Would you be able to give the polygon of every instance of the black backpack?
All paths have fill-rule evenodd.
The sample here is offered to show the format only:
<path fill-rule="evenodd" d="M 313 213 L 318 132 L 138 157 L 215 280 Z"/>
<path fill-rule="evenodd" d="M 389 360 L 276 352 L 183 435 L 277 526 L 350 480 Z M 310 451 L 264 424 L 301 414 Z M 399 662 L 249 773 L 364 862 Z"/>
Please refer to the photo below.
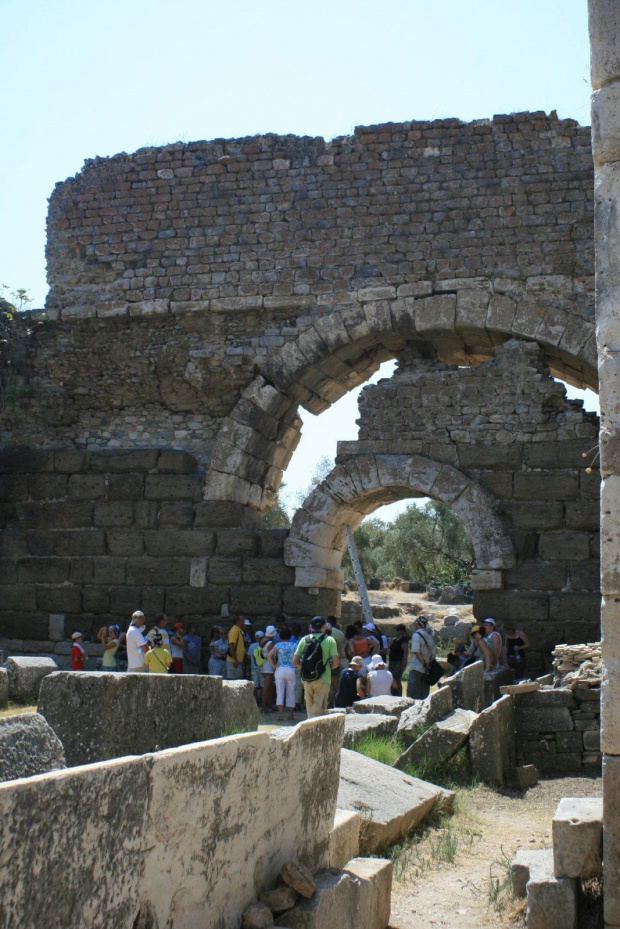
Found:
<path fill-rule="evenodd" d="M 301 658 L 301 677 L 303 681 L 310 682 L 318 681 L 325 671 L 326 663 L 322 651 L 322 642 L 327 638 L 327 634 L 309 636 L 306 640 Z"/>

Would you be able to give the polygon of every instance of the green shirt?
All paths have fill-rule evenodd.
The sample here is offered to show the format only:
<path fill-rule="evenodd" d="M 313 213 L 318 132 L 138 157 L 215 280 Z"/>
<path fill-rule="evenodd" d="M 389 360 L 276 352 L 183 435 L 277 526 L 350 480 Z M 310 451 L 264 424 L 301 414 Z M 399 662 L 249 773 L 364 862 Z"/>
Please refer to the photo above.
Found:
<path fill-rule="evenodd" d="M 321 644 L 322 654 L 325 664 L 325 669 L 320 679 L 324 680 L 331 685 L 331 666 L 330 657 L 338 657 L 338 648 L 336 642 L 332 637 L 328 635 L 323 640 Z M 319 637 L 323 633 L 312 633 L 303 637 L 298 644 L 294 654 L 301 659 L 307 640 L 313 637 Z"/>

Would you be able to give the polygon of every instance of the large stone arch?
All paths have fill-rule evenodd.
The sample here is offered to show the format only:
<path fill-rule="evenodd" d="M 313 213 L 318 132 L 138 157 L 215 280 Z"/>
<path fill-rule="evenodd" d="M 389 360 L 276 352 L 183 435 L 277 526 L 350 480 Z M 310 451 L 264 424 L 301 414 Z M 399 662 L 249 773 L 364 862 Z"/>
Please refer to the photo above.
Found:
<path fill-rule="evenodd" d="M 377 455 L 357 456 L 334 468 L 321 484 L 312 491 L 295 515 L 284 551 L 285 564 L 295 568 L 295 587 L 342 589 L 344 579 L 340 571 L 341 558 L 346 547 L 345 524 L 355 531 L 366 516 L 381 506 L 399 499 L 418 496 L 429 496 L 451 507 L 469 530 L 476 557 L 476 566 L 472 581 L 475 590 L 499 589 L 503 583 L 502 573 L 514 567 L 515 559 L 513 545 L 506 527 L 496 512 L 495 502 L 491 494 L 457 468 L 420 455 Z"/>
<path fill-rule="evenodd" d="M 553 303 L 548 290 L 545 302 L 538 303 L 526 296 L 516 299 L 503 292 L 497 281 L 420 283 L 393 287 L 370 288 L 352 295 L 356 302 L 332 308 L 329 312 L 307 318 L 302 334 L 288 341 L 260 366 L 260 371 L 221 426 L 213 448 L 205 485 L 206 500 L 233 500 L 264 512 L 273 504 L 282 477 L 300 437 L 299 405 L 317 415 L 353 388 L 364 382 L 383 361 L 398 354 L 409 342 L 417 345 L 421 354 L 455 364 L 475 365 L 492 356 L 496 346 L 514 338 L 537 342 L 542 347 L 551 372 L 576 386 L 597 388 L 596 346 L 593 323 L 568 313 Z"/>

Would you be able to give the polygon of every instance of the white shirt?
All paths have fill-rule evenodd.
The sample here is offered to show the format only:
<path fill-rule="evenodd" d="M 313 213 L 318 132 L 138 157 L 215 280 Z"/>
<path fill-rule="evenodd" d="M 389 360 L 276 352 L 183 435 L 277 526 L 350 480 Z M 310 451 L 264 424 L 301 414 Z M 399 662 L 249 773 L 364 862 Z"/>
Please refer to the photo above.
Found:
<path fill-rule="evenodd" d="M 148 645 L 140 628 L 131 623 L 126 635 L 126 645 L 128 661 L 128 671 L 144 667 L 144 654 L 140 646 Z"/>
<path fill-rule="evenodd" d="M 368 671 L 368 678 L 370 685 L 368 696 L 374 697 L 386 695 L 391 695 L 391 689 L 393 678 L 391 672 L 384 668 L 375 670 Z"/>
<path fill-rule="evenodd" d="M 425 672 L 432 658 L 436 657 L 436 646 L 431 634 L 425 630 L 416 630 L 412 636 L 411 647 L 411 655 L 410 670 Z M 424 660 L 424 664 L 419 661 L 415 654 L 417 651 Z"/>

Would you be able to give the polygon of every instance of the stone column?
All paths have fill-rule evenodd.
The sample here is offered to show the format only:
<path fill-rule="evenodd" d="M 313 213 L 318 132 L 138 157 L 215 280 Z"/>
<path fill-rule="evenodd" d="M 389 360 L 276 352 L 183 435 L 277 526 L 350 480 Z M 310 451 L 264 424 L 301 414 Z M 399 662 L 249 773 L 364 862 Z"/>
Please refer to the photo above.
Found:
<path fill-rule="evenodd" d="M 607 926 L 620 926 L 620 2 L 616 0 L 589 0 L 589 25 L 591 52 L 592 108 L 592 140 L 595 171 L 595 228 L 597 337 L 599 362 L 601 478 L 601 541 L 602 633 L 603 644 L 602 730 L 604 813 L 604 873 L 605 921 Z"/>

